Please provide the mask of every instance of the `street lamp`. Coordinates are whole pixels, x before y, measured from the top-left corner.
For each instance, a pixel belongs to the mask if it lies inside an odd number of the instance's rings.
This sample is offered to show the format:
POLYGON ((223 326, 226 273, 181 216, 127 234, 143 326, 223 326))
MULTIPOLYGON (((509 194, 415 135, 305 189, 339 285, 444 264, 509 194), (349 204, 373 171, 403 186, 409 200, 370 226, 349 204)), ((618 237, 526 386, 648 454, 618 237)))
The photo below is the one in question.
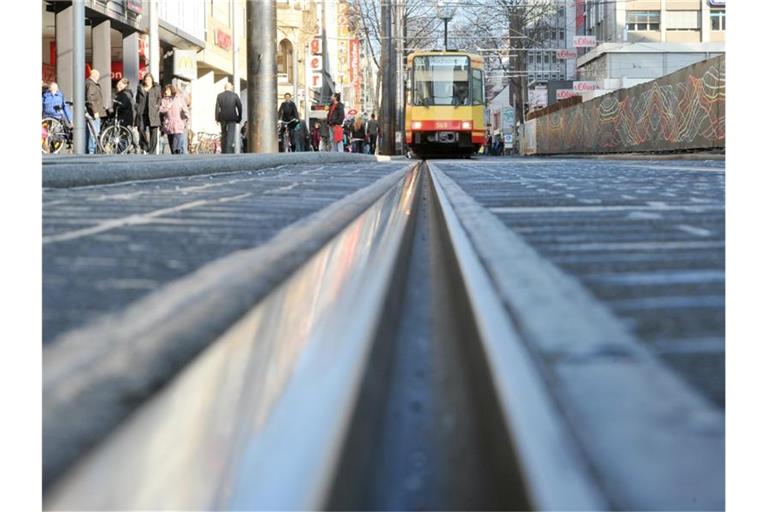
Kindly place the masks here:
POLYGON ((437 18, 444 20, 444 47, 446 51, 448 48, 448 23, 453 17, 456 11, 457 6, 446 0, 438 0, 436 5, 437 11, 437 18))

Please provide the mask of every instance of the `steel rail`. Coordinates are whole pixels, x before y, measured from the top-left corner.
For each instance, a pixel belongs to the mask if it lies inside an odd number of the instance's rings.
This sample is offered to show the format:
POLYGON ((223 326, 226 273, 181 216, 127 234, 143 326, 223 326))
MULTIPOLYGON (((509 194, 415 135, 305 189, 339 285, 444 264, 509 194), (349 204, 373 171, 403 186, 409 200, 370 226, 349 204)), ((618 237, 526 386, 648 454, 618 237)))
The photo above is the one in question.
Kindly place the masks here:
POLYGON ((415 165, 406 176, 231 328, 69 472, 45 495, 44 509, 317 509, 323 506, 328 495, 398 257, 412 219, 411 210, 418 188, 420 169, 415 165))
POLYGON ((504 307, 497 290, 479 258, 440 181, 439 174, 430 169, 429 174, 439 208, 460 272, 459 278, 463 283, 499 404, 511 442, 517 454, 520 473, 528 492, 529 501, 537 510, 602 510, 610 508, 585 459, 578 450, 575 442, 543 379, 504 307))

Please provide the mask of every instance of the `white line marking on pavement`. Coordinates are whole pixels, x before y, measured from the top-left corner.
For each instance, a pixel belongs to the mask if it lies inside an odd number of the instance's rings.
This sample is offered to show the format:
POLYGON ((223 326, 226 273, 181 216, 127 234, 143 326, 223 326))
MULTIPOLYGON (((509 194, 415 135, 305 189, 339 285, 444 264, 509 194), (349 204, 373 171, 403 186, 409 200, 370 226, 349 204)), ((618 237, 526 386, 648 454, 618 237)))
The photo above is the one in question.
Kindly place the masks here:
POLYGON ((711 231, 703 228, 699 228, 685 224, 681 224, 676 226, 678 230, 697 236, 705 237, 713 235, 711 231))
POLYGON ((544 206, 538 207, 534 206, 528 207, 492 207, 488 209, 494 213, 563 213, 586 212, 621 211, 680 211, 701 212, 705 210, 723 210, 724 206, 720 204, 716 205, 668 205, 664 203, 641 205, 619 205, 597 206, 544 206))
POLYGON ((90 227, 66 232, 51 236, 43 237, 43 244, 51 243, 70 240, 96 234, 126 226, 152 223, 155 218, 168 214, 186 210, 213 203, 231 201, 252 195, 249 193, 235 196, 227 197, 210 200, 199 200, 186 203, 172 207, 156 210, 146 213, 133 215, 116 219, 111 219, 90 227))
POLYGON ((647 165, 625 164, 618 164, 618 167, 658 170, 692 171, 699 172, 709 172, 724 173, 726 169, 722 168, 700 167, 667 166, 659 165, 656 163, 650 163, 647 165))
POLYGON ((634 250, 643 251, 699 249, 714 249, 724 247, 725 241, 689 241, 687 242, 619 242, 570 244, 561 244, 554 247, 555 250, 568 252, 569 251, 611 251, 634 250))

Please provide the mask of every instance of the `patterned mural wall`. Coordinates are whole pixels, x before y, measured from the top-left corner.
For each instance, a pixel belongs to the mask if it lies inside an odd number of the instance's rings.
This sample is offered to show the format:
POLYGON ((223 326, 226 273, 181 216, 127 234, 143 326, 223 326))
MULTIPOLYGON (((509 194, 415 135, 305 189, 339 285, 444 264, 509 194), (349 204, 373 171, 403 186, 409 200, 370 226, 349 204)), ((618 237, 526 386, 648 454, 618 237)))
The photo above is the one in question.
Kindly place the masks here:
POLYGON ((725 56, 720 56, 684 68, 662 78, 627 89, 623 89, 536 119, 535 154, 627 152, 717 148, 725 148, 725 56))

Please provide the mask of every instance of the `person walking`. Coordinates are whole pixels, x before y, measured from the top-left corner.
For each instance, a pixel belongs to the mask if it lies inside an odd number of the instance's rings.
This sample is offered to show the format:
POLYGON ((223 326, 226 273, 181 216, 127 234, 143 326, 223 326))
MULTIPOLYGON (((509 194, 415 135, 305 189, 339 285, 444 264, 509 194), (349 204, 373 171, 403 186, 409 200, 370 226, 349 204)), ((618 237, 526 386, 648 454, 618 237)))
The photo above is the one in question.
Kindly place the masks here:
POLYGON ((343 140, 344 136, 342 127, 345 117, 344 110, 344 106, 340 99, 341 97, 340 93, 335 93, 332 97, 327 119, 329 127, 329 139, 331 151, 343 152, 343 140))
POLYGON ((86 138, 87 150, 89 154, 95 154, 97 146, 97 138, 100 132, 101 124, 101 120, 106 115, 101 88, 98 82, 100 78, 100 72, 93 68, 86 83, 85 91, 86 95, 85 103, 87 114, 92 118, 92 122, 95 134, 95 138, 91 133, 90 130, 86 130, 86 138))
POLYGON ((310 134, 310 140, 313 151, 318 152, 320 147, 321 136, 320 129, 320 122, 315 121, 311 129, 310 134))
POLYGON ((375 154, 379 130, 378 122, 374 113, 372 113, 371 118, 367 121, 366 128, 366 134, 368 139, 369 149, 369 154, 375 154))
POLYGON ((189 111, 182 94, 177 94, 176 88, 172 84, 167 84, 163 90, 163 98, 160 105, 159 112, 164 115, 163 122, 163 131, 167 135, 171 149, 172 154, 183 154, 184 132, 186 128, 186 120, 189 116, 189 111))
POLYGON ((358 114, 354 119, 351 128, 351 153, 363 153, 363 148, 365 143, 366 133, 366 124, 361 114, 358 114))
POLYGON ((65 100, 63 93, 58 88, 58 84, 55 82, 51 82, 43 93, 42 98, 42 118, 50 117, 61 121, 66 114, 67 119, 72 119, 71 115, 71 111, 65 100))
POLYGON ((155 83, 153 76, 148 72, 144 77, 141 84, 137 89, 135 107, 136 105, 136 123, 139 133, 141 150, 148 154, 155 154, 158 143, 158 133, 161 122, 159 109, 162 98, 162 93, 159 85, 155 83))
POLYGON ((234 153, 237 134, 237 124, 242 120, 242 104, 238 95, 233 90, 233 85, 228 82, 225 85, 225 90, 217 96, 215 110, 215 120, 220 124, 221 134, 221 143, 222 153, 234 153))

